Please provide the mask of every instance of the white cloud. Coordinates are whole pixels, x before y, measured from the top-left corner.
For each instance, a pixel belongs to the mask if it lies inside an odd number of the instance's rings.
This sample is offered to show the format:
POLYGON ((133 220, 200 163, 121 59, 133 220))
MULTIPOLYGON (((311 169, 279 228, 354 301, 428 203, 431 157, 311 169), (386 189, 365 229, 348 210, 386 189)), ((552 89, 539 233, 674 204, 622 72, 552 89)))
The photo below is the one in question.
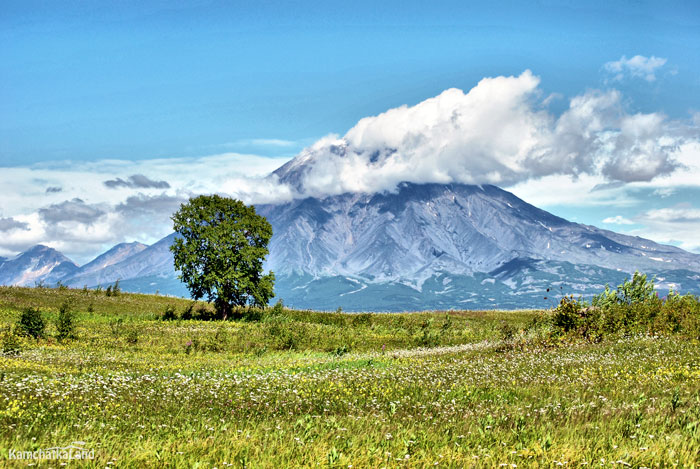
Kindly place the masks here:
POLYGON ((244 141, 244 143, 249 143, 255 145, 268 146, 287 147, 291 147, 299 144, 295 141, 286 140, 280 139, 252 139, 244 141))
POLYGON ((509 187, 535 179, 558 175, 581 177, 586 175, 601 176, 600 183, 617 181, 621 183, 646 182, 675 172, 682 165, 676 158, 679 147, 700 134, 692 124, 670 120, 661 113, 631 114, 625 112, 620 93, 614 89, 605 92, 594 90, 571 99, 567 110, 557 117, 547 111, 540 100, 539 78, 526 70, 520 76, 485 78, 467 93, 457 89, 449 89, 414 106, 402 106, 372 117, 362 119, 342 137, 331 135, 302 151, 296 160, 278 173, 282 181, 292 183, 302 194, 319 196, 347 192, 374 192, 394 189, 399 182, 467 183, 472 184, 490 183, 509 187))
POLYGON ((640 55, 636 55, 628 59, 624 54, 619 60, 615 61, 607 62, 604 66, 605 71, 612 75, 612 79, 616 81, 620 81, 624 79, 626 75, 637 78, 643 79, 649 82, 655 81, 657 70, 666 64, 667 59, 653 56, 647 57, 640 55))
POLYGON ((602 220, 602 223, 608 224, 625 225, 633 225, 636 223, 624 217, 619 215, 612 217, 608 217, 602 220))
POLYGON ((629 195, 622 184, 608 184, 602 176, 584 174, 577 177, 566 175, 552 175, 524 181, 507 189, 525 201, 541 208, 562 207, 606 207, 613 206, 619 208, 633 207, 638 201, 629 195))
POLYGON ((39 243, 54 247, 80 263, 90 260, 96 254, 120 242, 137 240, 146 243, 154 242, 171 232, 172 226, 169 217, 176 208, 191 195, 207 193, 223 193, 240 198, 248 203, 287 200, 290 192, 273 184, 265 177, 289 158, 270 158, 253 155, 222 154, 198 158, 155 159, 138 161, 102 160, 87 162, 53 162, 24 167, 12 167, 0 168, 0 183, 4 190, 0 203, 0 227, 3 231, 0 240, 0 255, 13 255, 39 243), (116 181, 106 186, 103 181, 116 181))
POLYGON ((654 209, 645 213, 642 218, 652 221, 668 222, 673 223, 700 223, 700 209, 696 209, 689 207, 670 207, 672 208, 654 209))
POLYGON ((700 230, 700 209, 686 203, 671 207, 650 210, 636 217, 634 221, 645 226, 638 230, 634 230, 634 234, 650 238, 662 243, 676 244, 689 251, 700 252, 700 238, 698 234, 700 230))

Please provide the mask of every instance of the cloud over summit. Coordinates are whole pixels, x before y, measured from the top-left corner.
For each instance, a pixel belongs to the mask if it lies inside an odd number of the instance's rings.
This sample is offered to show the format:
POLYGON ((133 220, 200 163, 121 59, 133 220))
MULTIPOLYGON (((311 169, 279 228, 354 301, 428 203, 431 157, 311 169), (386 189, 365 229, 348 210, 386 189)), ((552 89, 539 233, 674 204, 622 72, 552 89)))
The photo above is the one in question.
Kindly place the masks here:
POLYGON ((570 100, 568 108, 558 117, 548 111, 539 86, 540 79, 527 70, 518 76, 485 78, 466 93, 458 89, 450 89, 413 106, 404 105, 375 116, 363 118, 342 137, 332 135, 318 141, 276 172, 281 182, 291 184, 302 195, 320 196, 348 192, 373 192, 393 190, 399 182, 493 184, 507 187, 532 179, 553 175, 579 176, 585 174, 603 176, 607 181, 625 183, 647 181, 674 172, 679 166, 673 155, 690 132, 696 138, 698 129, 670 121, 661 113, 631 114, 625 111, 620 93, 615 90, 591 90, 570 100))

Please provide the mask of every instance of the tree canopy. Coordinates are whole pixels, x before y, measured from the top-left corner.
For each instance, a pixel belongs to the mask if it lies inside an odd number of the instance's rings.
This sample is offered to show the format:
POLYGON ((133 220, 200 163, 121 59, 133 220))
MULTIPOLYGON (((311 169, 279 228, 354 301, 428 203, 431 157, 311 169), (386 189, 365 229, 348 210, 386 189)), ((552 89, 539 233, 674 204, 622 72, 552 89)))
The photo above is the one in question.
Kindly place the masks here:
POLYGON ((237 200, 216 195, 202 195, 187 201, 172 217, 175 231, 178 235, 170 249, 174 253, 174 268, 180 271, 180 279, 186 284, 194 299, 206 298, 209 303, 213 301, 219 315, 224 319, 230 315, 234 306, 265 306, 273 296, 274 276, 272 272, 263 275, 263 263, 268 252, 267 246, 272 234, 272 227, 266 219, 255 212, 255 208, 237 200))

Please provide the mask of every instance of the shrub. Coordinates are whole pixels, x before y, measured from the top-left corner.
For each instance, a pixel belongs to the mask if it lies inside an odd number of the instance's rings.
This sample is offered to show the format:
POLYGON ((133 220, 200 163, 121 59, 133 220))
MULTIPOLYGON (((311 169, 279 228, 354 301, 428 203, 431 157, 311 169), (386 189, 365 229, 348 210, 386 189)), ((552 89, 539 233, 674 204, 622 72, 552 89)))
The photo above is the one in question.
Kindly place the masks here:
POLYGON ((172 305, 168 305, 163 312, 160 317, 161 320, 168 321, 174 320, 178 319, 176 314, 175 309, 172 305))
POLYGON ((566 333, 572 332, 583 337, 597 341, 607 334, 658 333, 684 333, 700 340, 700 299, 692 295, 682 295, 671 292, 666 299, 660 299, 654 290, 654 280, 648 280, 646 275, 635 272, 633 276, 613 290, 607 284, 604 291, 594 297, 591 306, 580 300, 574 300, 573 296, 563 297, 552 316, 552 326, 566 333))
POLYGON ((566 296, 562 298, 554 313, 553 320, 553 325, 566 332, 577 329, 581 323, 581 311, 583 307, 582 303, 574 298, 573 295, 568 297, 566 296))
POLYGON ((121 318, 118 318, 111 320, 109 324, 110 326, 110 330, 113 336, 116 337, 120 336, 122 332, 123 328, 123 319, 121 318))
POLYGON ((209 321, 217 319, 216 313, 205 305, 201 305, 195 309, 197 303, 193 301, 183 310, 180 316, 180 319, 187 320, 196 320, 209 321))
POLYGON ((430 330, 434 319, 430 318, 423 321, 420 327, 421 333, 418 339, 418 345, 425 347, 433 347, 437 345, 439 341, 439 337, 437 332, 430 330))
POLYGON ((38 308, 28 307, 23 310, 17 324, 19 331, 24 334, 36 338, 43 337, 46 324, 42 314, 38 308))
POLYGON ((203 305, 202 305, 197 308, 195 312, 194 319, 209 321, 217 319, 216 312, 210 309, 203 305))
POLYGON ((203 349, 215 352, 219 352, 225 350, 229 347, 230 343, 227 331, 226 330, 223 325, 218 327, 215 333, 210 335, 206 336, 205 341, 202 347, 203 349))
POLYGON ((647 281, 647 276, 635 271, 631 279, 626 280, 614 290, 610 289, 609 285, 606 285, 605 291, 598 295, 593 297, 592 304, 597 307, 606 308, 614 304, 622 304, 629 305, 642 303, 648 300, 653 300, 656 296, 654 290, 654 279, 647 281))
POLYGON ((275 315, 279 315, 283 314, 284 310, 284 306, 283 301, 282 299, 279 299, 271 309, 269 314, 275 315))
POLYGON ((196 303, 192 302, 184 309, 180 316, 182 320, 189 320, 193 319, 194 315, 194 307, 196 303))
POLYGON ((60 307, 56 322, 57 336, 56 336, 58 340, 72 339, 75 338, 75 317, 73 311, 72 311, 68 302, 64 302, 60 307))
POLYGON ((304 326, 298 323, 294 322, 283 316, 277 316, 269 319, 269 326, 266 330, 267 335, 271 338, 275 348, 278 350, 295 350, 299 348, 306 333, 304 326))
POLYGON ((20 353, 21 349, 21 344, 20 339, 17 334, 16 328, 9 326, 4 329, 2 336, 1 346, 3 355, 16 355, 20 353))
POLYGON ((517 332, 516 328, 510 324, 504 321, 502 321, 500 328, 500 334, 502 339, 506 341, 512 340, 517 332))
POLYGON ((371 324, 372 320, 372 314, 370 313, 357 313, 359 314, 355 314, 352 320, 352 324, 355 326, 367 326, 371 324))
POLYGON ((136 327, 132 327, 127 331, 126 338, 127 343, 131 344, 135 344, 138 342, 139 336, 139 332, 137 328, 136 327))

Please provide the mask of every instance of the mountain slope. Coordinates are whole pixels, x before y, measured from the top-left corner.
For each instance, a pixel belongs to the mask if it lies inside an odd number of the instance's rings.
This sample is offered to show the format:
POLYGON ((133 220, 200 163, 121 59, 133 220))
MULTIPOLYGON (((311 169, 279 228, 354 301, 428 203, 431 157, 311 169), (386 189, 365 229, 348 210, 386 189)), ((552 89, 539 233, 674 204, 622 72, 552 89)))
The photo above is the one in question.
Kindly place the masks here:
POLYGON ((137 242, 130 243, 120 243, 88 263, 80 267, 73 275, 74 277, 87 275, 98 271, 115 264, 129 257, 142 251, 148 247, 147 245, 137 242))
POLYGON ((405 283, 420 287, 425 280, 440 272, 465 275, 490 272, 515 259, 532 259, 598 266, 622 271, 680 269, 700 271, 700 257, 677 248, 570 222, 530 205, 508 192, 493 186, 418 184, 402 183, 396 193, 374 194, 347 194, 319 199, 307 198, 280 205, 262 205, 256 210, 269 219, 274 231, 268 264, 272 270, 281 274, 307 274, 313 276, 352 276, 374 281, 391 281, 405 283))
POLYGON ((70 275, 78 269, 77 265, 61 253, 52 248, 42 245, 38 245, 22 253, 14 258, 4 260, 0 265, 0 284, 9 285, 32 286, 38 283, 54 284, 61 279, 70 275))

